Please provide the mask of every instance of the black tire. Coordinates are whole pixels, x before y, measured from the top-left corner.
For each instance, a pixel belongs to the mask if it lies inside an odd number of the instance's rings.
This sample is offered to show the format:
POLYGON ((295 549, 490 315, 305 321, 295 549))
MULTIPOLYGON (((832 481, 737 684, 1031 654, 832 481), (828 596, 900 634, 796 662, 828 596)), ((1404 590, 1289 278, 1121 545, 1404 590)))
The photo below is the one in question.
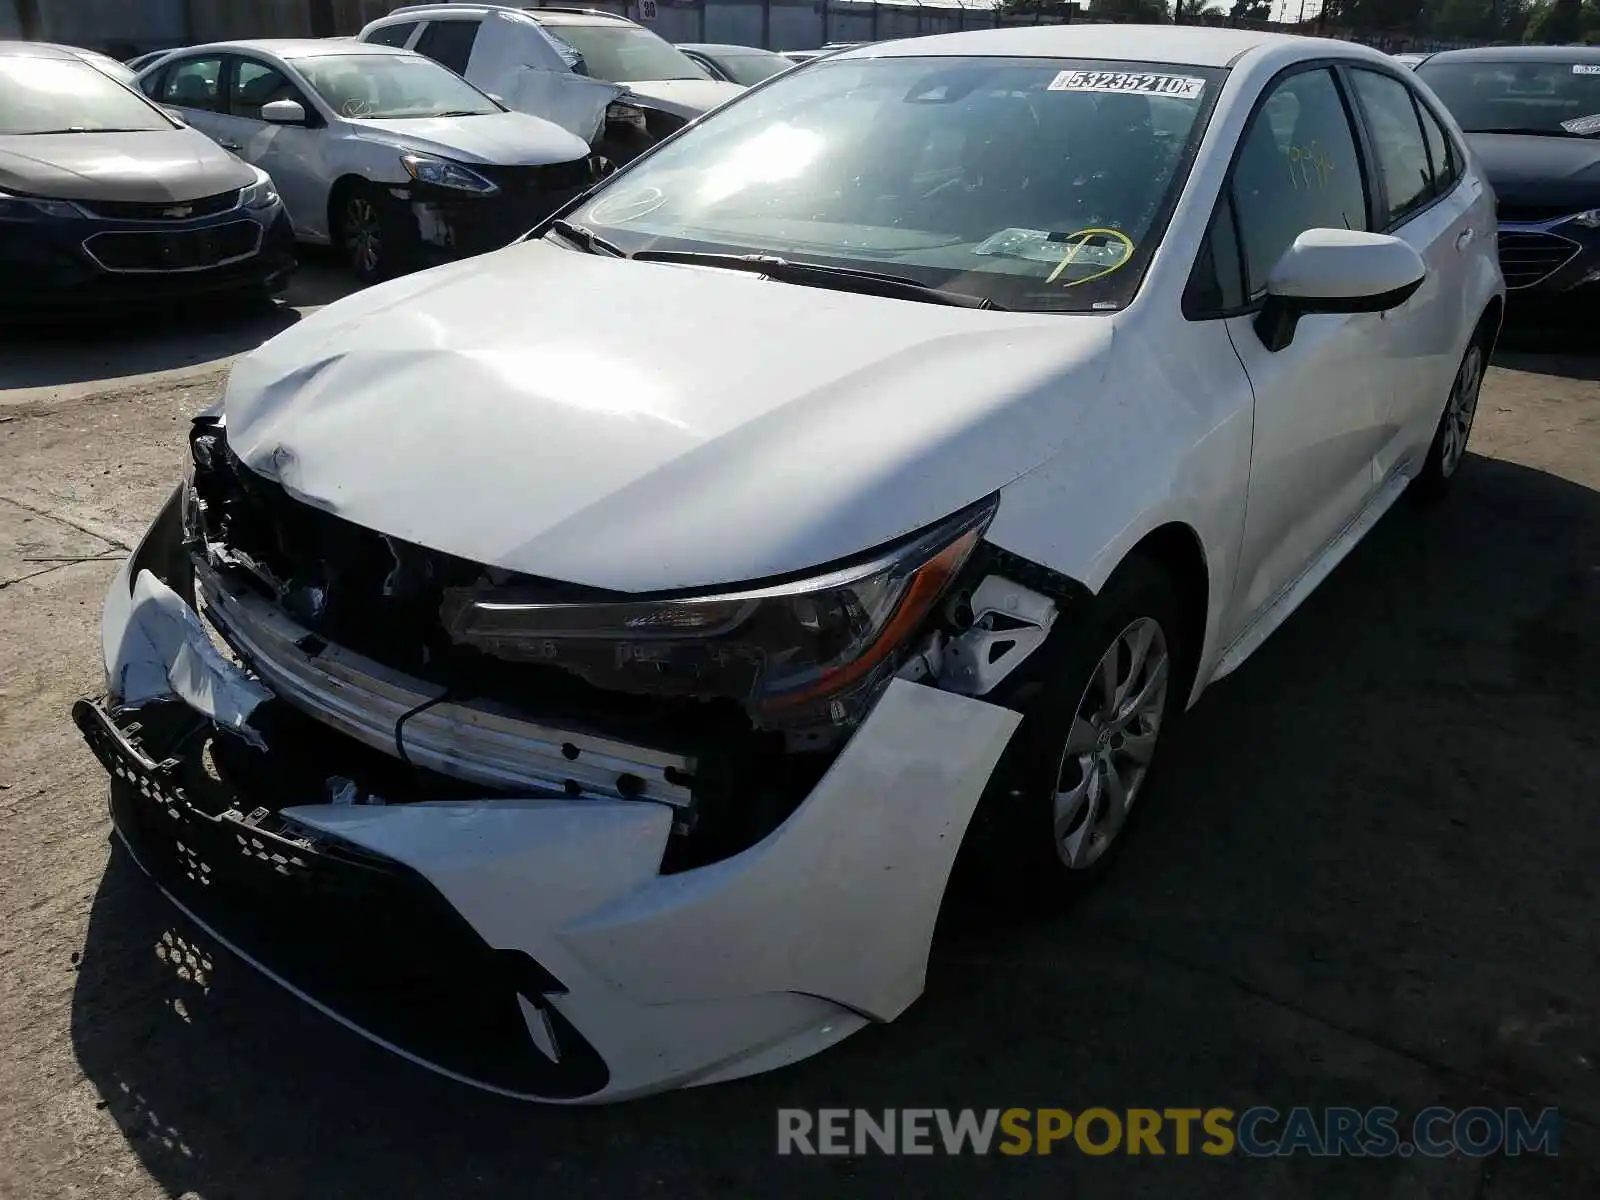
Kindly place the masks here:
POLYGON ((418 237, 411 215, 383 189, 362 180, 342 185, 332 204, 333 226, 338 247, 348 267, 363 284, 373 284, 405 273, 416 266, 418 237))
MULTIPOLYGON (((1183 707, 1193 671, 1180 602, 1170 574, 1156 561, 1137 555, 1122 565, 1083 614, 1064 619, 1050 643, 1040 649, 1017 693, 1024 717, 973 819, 962 853, 961 879, 987 898, 1046 906, 1078 896, 1101 882, 1120 854, 1134 823, 1147 806, 1160 751, 1183 707), (1088 864, 1069 865, 1058 847, 1056 812, 1058 784, 1067 768, 1068 733, 1096 687, 1101 660, 1126 631, 1143 628, 1152 621, 1165 648, 1167 683, 1155 710, 1156 728, 1148 758, 1122 822, 1088 864)), ((1099 742, 1113 758, 1119 757, 1121 741, 1103 730, 1099 742)))
POLYGON ((1481 327, 1464 353, 1448 394, 1432 441, 1422 467, 1406 493, 1413 502, 1423 504, 1437 503, 1448 495, 1465 461, 1467 445, 1475 417, 1484 372, 1487 368, 1490 348, 1490 337, 1481 327), (1469 386, 1471 393, 1463 402, 1462 389, 1469 386))

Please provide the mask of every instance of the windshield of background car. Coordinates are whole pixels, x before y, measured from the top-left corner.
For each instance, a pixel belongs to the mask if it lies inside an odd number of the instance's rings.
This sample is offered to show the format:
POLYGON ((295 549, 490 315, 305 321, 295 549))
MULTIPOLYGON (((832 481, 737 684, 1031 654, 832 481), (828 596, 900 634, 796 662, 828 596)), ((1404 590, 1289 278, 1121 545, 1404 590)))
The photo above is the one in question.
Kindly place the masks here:
POLYGON ((1042 311, 1116 309, 1130 300, 1165 227, 1225 73, 1215 69, 1095 60, 887 57, 825 60, 778 78, 718 111, 617 177, 571 217, 629 253, 650 249, 767 254, 900 276, 928 286, 984 297, 1005 308, 1042 311))
POLYGON ((295 61, 296 69, 337 115, 353 119, 400 119, 444 116, 484 115, 501 111, 489 98, 448 69, 420 55, 351 54, 309 57, 295 61))
POLYGON ((1417 73, 1436 93, 1466 132, 1492 132, 1500 130, 1541 131, 1557 136, 1590 136, 1600 133, 1600 62, 1458 61, 1425 61, 1417 73))
POLYGON ((751 86, 795 65, 787 59, 775 54, 759 53, 725 53, 718 56, 717 62, 733 82, 747 86, 751 86))
POLYGON ((95 67, 79 59, 55 59, 9 56, 0 57, 0 135, 22 135, 77 132, 130 131, 167 131, 175 125, 137 95, 95 67))
POLYGON ((606 82, 654 81, 709 78, 707 72, 681 51, 652 32, 641 27, 616 23, 590 25, 570 24, 547 26, 545 31, 559 43, 565 43, 578 56, 578 72, 606 82))

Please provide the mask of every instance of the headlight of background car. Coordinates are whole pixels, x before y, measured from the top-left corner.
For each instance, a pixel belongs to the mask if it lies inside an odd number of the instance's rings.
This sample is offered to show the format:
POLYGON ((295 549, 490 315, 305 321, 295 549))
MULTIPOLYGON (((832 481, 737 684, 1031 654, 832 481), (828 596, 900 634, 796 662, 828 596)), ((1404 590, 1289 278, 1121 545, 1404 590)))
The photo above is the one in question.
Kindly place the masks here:
POLYGON ((614 690, 741 700, 755 723, 765 728, 855 723, 902 658, 904 649, 973 552, 999 504, 993 496, 863 562, 809 578, 752 590, 640 600, 622 599, 577 604, 540 602, 511 589, 464 588, 447 590, 441 616, 452 640, 498 658, 558 666, 614 690))
POLYGON ((1569 219, 1574 223, 1590 229, 1600 229, 1600 207, 1579 213, 1569 219))
POLYGON ((446 160, 418 154, 406 154, 401 156, 401 163, 411 177, 421 183, 483 195, 491 194, 499 190, 497 185, 463 165, 446 160))
POLYGON ((0 220, 33 220, 41 216, 75 219, 85 217, 83 211, 69 201, 33 198, 14 195, 0 191, 0 220))
POLYGON ((244 189, 241 198, 241 204, 248 209, 257 210, 269 208, 278 203, 280 198, 269 175, 257 169, 257 181, 244 189))

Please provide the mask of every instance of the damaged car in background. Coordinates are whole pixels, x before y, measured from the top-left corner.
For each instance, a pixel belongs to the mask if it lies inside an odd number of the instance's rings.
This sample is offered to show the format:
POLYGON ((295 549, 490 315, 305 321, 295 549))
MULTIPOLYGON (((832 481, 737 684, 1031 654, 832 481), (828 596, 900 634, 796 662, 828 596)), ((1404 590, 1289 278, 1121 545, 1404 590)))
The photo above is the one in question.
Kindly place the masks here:
POLYGON ((201 45, 168 54, 139 78, 144 93, 273 178, 300 241, 338 246, 357 277, 370 283, 433 262, 480 253, 506 245, 598 180, 602 167, 583 140, 550 121, 513 111, 423 55, 345 40, 266 40, 201 45))
POLYGON ((102 632, 108 691, 73 717, 109 772, 116 834, 168 896, 215 938, 298 995, 375 1041, 451 1077, 518 1098, 589 1103, 735 1078, 794 1062, 903 1011, 921 994, 935 920, 954 869, 1036 899, 1071 894, 1099 880, 1117 855, 1171 726, 1209 683, 1240 666, 1399 497, 1442 498, 1459 472, 1505 289, 1493 257, 1491 200, 1467 157, 1406 159, 1368 112, 1396 98, 1459 150, 1460 134, 1410 72, 1368 48, 1240 31, 1089 26, 1012 29, 874 45, 778 77, 622 171, 509 248, 336 301, 237 362, 217 404, 193 422, 181 485, 109 590, 102 632), (1427 179, 1429 202, 1391 220, 1388 172, 1427 179))

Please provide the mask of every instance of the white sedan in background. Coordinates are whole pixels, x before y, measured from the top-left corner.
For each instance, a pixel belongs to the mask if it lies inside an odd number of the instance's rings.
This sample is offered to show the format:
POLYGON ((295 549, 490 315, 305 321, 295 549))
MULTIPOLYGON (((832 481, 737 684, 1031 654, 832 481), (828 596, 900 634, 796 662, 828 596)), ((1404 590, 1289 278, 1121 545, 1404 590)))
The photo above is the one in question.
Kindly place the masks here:
POLYGON ((1458 476, 1504 301, 1491 196, 1457 126, 1423 82, 1383 53, 1337 41, 1208 28, 1066 25, 940 35, 844 51, 756 88, 621 172, 513 248, 353 296, 304 320, 237 363, 216 407, 195 421, 184 482, 110 590, 103 627, 108 696, 73 713, 107 767, 117 833, 172 899, 271 976, 378 1042, 457 1078, 517 1097, 588 1103, 767 1071, 902 1013, 922 991, 931 934, 957 853, 1033 902, 1087 887, 1114 862, 1174 723, 1211 683, 1239 667, 1403 495, 1437 501, 1458 476), (238 654, 218 656, 203 621, 238 654))
POLYGON ((546 120, 512 111, 425 56, 388 47, 332 39, 243 41, 196 46, 171 53, 139 76, 146 94, 272 177, 301 241, 341 246, 355 274, 370 282, 433 260, 472 254, 507 244, 595 181, 598 165, 583 140, 546 120))

